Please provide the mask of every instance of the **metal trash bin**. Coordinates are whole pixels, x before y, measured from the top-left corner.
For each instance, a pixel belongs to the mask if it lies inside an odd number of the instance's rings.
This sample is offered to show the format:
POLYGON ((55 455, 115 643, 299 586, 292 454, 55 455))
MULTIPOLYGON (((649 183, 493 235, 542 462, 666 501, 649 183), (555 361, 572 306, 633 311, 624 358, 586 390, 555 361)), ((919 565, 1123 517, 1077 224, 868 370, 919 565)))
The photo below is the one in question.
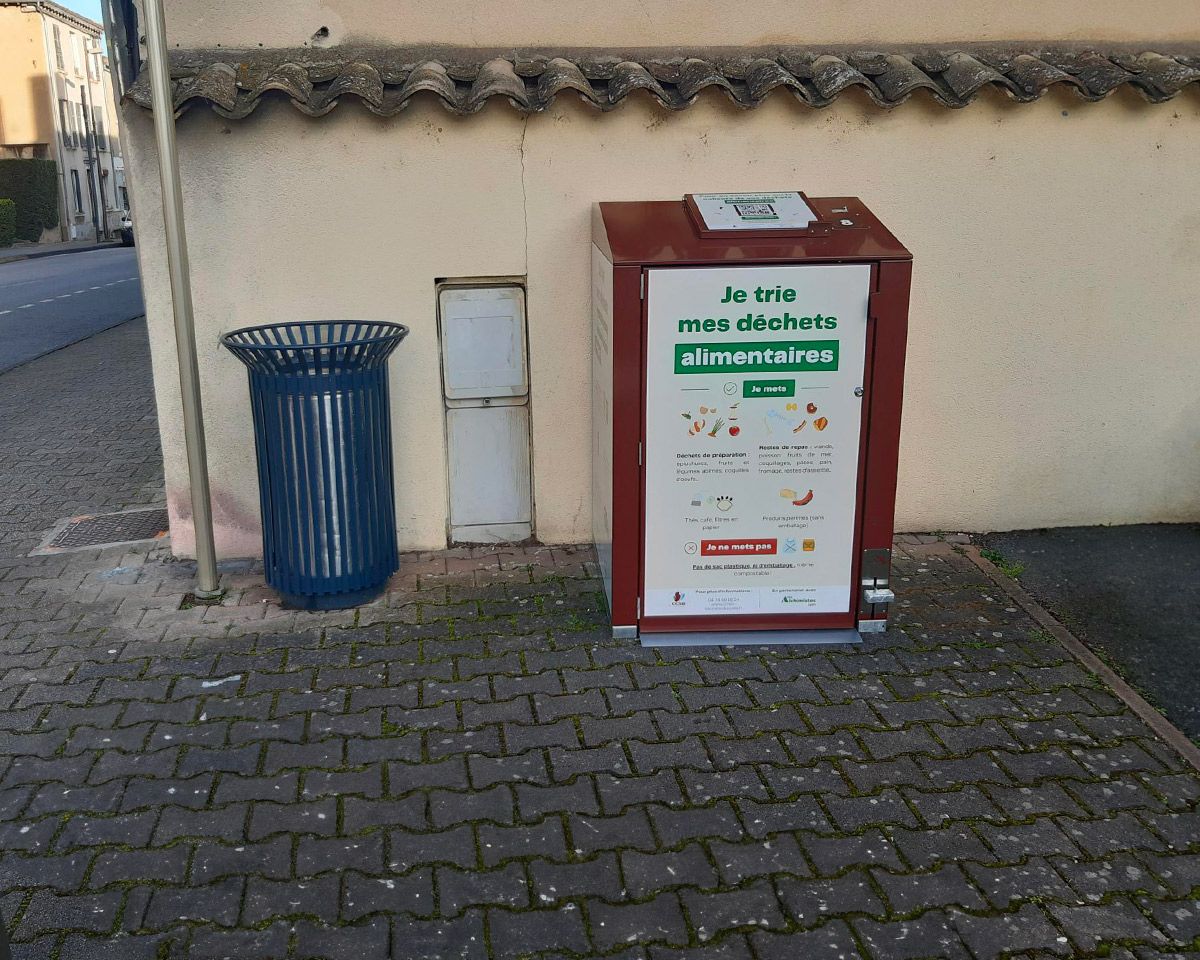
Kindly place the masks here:
POLYGON ((387 358, 409 331, 404 325, 372 321, 285 322, 241 329, 223 335, 220 342, 248 367, 259 480, 266 580, 290 607, 315 610, 350 607, 373 599, 398 567, 387 371, 387 358))

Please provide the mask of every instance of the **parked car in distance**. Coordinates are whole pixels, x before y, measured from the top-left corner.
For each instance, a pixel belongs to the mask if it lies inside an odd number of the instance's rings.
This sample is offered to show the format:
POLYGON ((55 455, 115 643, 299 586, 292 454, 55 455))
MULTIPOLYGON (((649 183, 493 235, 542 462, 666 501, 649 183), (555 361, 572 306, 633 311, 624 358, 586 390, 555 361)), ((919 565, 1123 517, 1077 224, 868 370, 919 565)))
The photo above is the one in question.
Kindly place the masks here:
POLYGON ((125 211, 121 218, 119 231, 121 242, 123 246, 133 246, 135 242, 134 237, 133 224, 130 213, 125 211))

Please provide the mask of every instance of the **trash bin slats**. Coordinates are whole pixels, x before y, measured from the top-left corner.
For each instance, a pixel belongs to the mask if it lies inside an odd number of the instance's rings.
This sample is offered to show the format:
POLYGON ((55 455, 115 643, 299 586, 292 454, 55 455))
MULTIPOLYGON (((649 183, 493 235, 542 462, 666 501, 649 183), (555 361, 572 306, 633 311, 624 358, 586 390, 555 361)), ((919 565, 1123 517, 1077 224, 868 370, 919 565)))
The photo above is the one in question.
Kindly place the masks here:
POLYGON ((355 605, 379 591, 397 567, 393 468, 386 361, 409 330, 402 325, 365 320, 278 324, 232 331, 221 342, 248 367, 260 489, 266 579, 292 605, 313 609, 355 605))

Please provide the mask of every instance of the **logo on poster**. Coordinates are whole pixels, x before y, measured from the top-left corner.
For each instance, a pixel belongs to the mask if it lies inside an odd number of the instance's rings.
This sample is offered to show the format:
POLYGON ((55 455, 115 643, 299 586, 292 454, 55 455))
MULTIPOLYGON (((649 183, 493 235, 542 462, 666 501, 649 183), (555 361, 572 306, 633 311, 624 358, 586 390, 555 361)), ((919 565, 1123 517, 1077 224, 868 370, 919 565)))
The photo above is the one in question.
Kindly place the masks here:
POLYGON ((673 606, 686 606, 685 593, 678 591, 676 591, 673 596, 672 603, 673 606))

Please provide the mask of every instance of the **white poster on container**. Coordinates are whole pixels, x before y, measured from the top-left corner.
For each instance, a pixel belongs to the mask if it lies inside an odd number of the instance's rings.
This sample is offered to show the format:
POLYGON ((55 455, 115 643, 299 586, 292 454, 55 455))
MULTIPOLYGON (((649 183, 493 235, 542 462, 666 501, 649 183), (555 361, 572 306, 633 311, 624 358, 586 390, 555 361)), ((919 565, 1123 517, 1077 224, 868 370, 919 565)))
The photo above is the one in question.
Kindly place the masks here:
POLYGON ((801 265, 772 267, 651 269, 648 280, 644 616, 716 616, 846 612, 850 609, 862 404, 855 392, 863 383, 870 272, 869 265, 801 265))

